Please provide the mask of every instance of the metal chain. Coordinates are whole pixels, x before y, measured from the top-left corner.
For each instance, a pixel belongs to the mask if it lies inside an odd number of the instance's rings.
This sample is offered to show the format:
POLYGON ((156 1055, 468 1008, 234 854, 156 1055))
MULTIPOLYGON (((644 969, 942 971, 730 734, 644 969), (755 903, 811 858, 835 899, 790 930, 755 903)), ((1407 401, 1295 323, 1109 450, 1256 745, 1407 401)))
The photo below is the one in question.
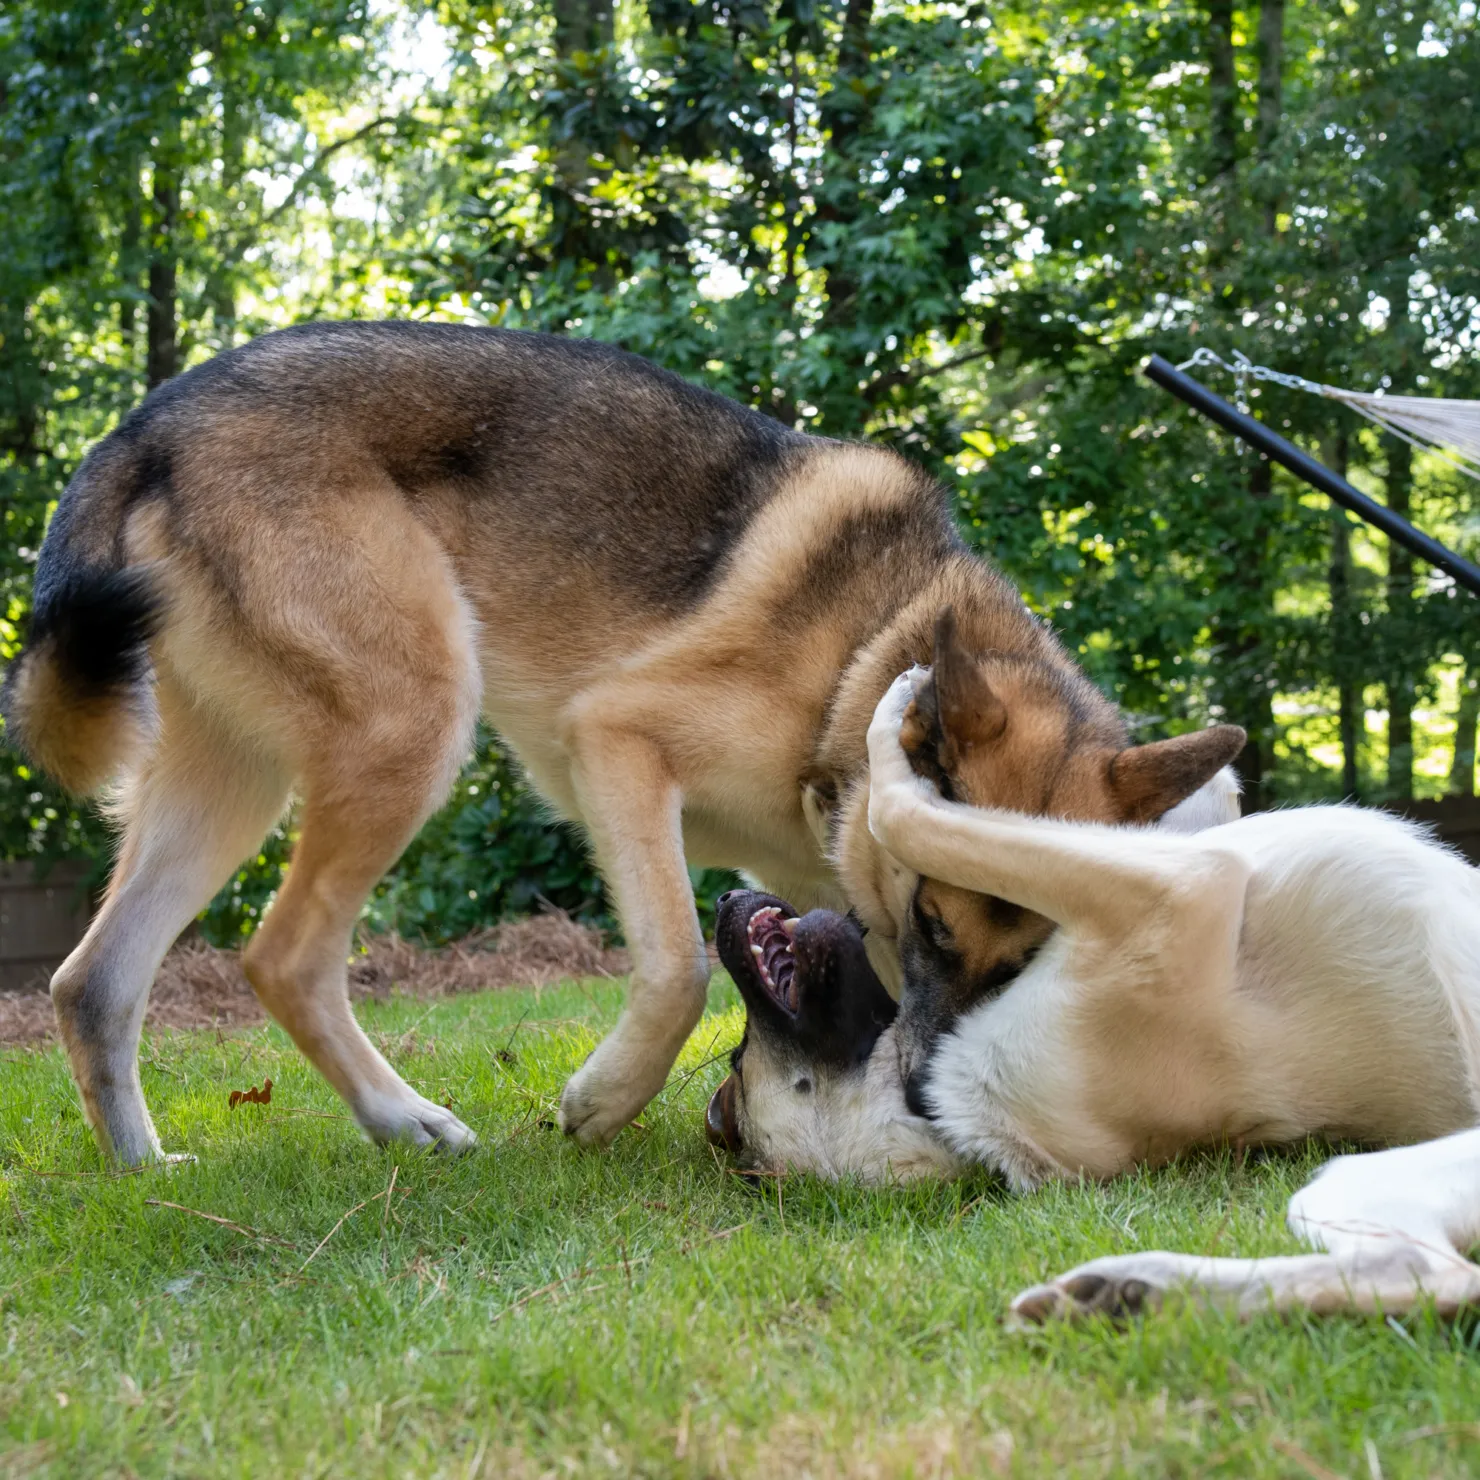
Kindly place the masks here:
POLYGON ((1410 430, 1412 422, 1405 426, 1400 410, 1393 404, 1410 398, 1387 398, 1379 394, 1352 392, 1254 364, 1246 355, 1236 349, 1232 351, 1233 363, 1226 361, 1210 348, 1198 347, 1189 359, 1176 367, 1180 370, 1200 366, 1216 366, 1235 377, 1238 409, 1248 412, 1245 393, 1248 380, 1252 379, 1314 394, 1337 401, 1373 422, 1383 430, 1422 450, 1431 452, 1467 476, 1480 480, 1480 466, 1473 460, 1468 444, 1459 446, 1436 435, 1426 427, 1410 430))
POLYGON ((1252 379, 1328 397, 1337 393, 1331 388, 1296 375, 1281 372, 1255 364, 1245 355, 1236 349, 1232 351, 1234 363, 1230 364, 1209 347, 1198 347, 1191 358, 1175 367, 1181 370, 1197 366, 1214 365, 1235 376, 1241 400, 1247 379, 1252 379))

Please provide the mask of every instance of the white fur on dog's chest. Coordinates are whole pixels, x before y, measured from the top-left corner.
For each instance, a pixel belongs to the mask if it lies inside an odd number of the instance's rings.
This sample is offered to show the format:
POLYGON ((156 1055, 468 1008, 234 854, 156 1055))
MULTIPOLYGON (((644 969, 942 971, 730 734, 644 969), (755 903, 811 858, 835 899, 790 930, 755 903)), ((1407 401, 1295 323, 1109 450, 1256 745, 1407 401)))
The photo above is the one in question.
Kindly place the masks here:
MULTIPOLYGON (((1016 1185, 1031 1186, 1053 1176, 1109 1176, 1210 1141, 1274 1142, 1316 1133, 1369 1141, 1417 1139, 1446 1133, 1473 1120, 1475 1092, 1464 1045, 1474 1007, 1465 999, 1473 978, 1475 874, 1393 819, 1342 807, 1262 815, 1201 834, 1202 849, 1240 857, 1252 879, 1236 915, 1238 942, 1226 987, 1211 991, 1200 976, 1200 948, 1174 965, 1170 949, 1147 953, 1144 978, 1130 953, 1091 946, 1065 926, 1001 996, 968 1012, 935 1051, 927 1084, 938 1134, 959 1156, 999 1166, 1016 1185)), ((1189 938, 1184 920, 1165 939, 1189 938)))
POLYGON ((935 1112, 934 1130, 960 1156, 998 1168, 1015 1188, 1024 1191, 1056 1176, 1073 1176, 1081 1169, 1098 1176, 1119 1168, 1125 1148, 1101 1137, 1085 1100, 1091 1069, 1079 1040, 1076 1005, 1083 1002, 1084 987, 1068 968, 1075 944, 1062 932, 1053 937, 1005 992, 965 1014, 932 1055, 926 1093, 935 1112))

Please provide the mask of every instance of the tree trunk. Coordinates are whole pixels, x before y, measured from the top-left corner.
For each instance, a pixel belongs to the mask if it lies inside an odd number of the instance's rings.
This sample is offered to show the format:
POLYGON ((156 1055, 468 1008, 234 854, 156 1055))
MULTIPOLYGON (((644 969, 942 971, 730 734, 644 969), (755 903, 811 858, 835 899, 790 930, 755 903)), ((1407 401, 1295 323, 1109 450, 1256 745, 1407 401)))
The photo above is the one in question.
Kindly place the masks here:
MULTIPOLYGON (((235 341, 237 314, 236 295, 239 246, 231 233, 221 233, 219 238, 221 254, 213 264, 209 276, 206 295, 211 311, 214 330, 219 350, 231 349, 235 341)), ((221 193, 227 199, 232 200, 240 186, 244 162, 244 130, 239 97, 229 84, 223 83, 221 107, 221 193)))
POLYGON ((565 59, 578 52, 593 53, 612 45, 614 38, 614 10, 611 0, 554 0, 556 54, 565 59))
POLYGON ((1474 662, 1468 664, 1460 679, 1459 690, 1459 703, 1453 757, 1447 789, 1450 794, 1470 796, 1474 794, 1477 729, 1480 724, 1480 676, 1475 670, 1474 662))
POLYGON ((42 387, 41 371, 33 346, 29 304, 23 300, 0 304, 0 339, 5 345, 5 355, 0 358, 0 453, 9 452, 21 465, 34 466, 40 454, 42 387))
MULTIPOLYGON (((1342 759, 1342 796, 1349 800, 1359 800, 1358 746, 1361 741, 1359 659, 1350 587, 1351 581, 1350 526, 1347 512, 1335 503, 1331 504, 1332 541, 1329 571, 1330 614, 1333 667, 1337 682, 1337 716, 1342 759)), ((1344 428, 1334 435, 1326 452, 1327 464, 1344 479, 1348 471, 1348 439, 1344 428)))
POLYGON ((137 316, 137 296, 141 265, 139 260, 142 231, 141 201, 138 192, 137 168, 131 172, 132 187, 120 237, 118 264, 118 275, 122 290, 118 302, 118 314, 120 335, 131 365, 136 364, 134 360, 137 316))
MULTIPOLYGON (((845 87, 853 80, 867 78, 870 61, 870 34, 873 0, 848 0, 839 45, 835 89, 845 87)), ((856 134, 863 111, 854 105, 844 112, 835 114, 831 123, 834 144, 849 143, 856 134), (841 138, 838 131, 840 126, 845 130, 841 138)))
MULTIPOLYGON (((1413 737, 1412 716, 1415 688, 1412 672, 1403 667, 1400 655, 1407 650, 1413 591, 1413 557, 1405 547, 1390 539, 1388 557, 1388 617, 1390 662, 1395 665, 1387 683, 1389 760, 1386 784, 1391 800, 1408 800, 1413 795, 1413 737)), ((1412 475, 1412 448, 1409 443, 1392 438, 1389 443, 1386 492, 1388 507, 1406 519, 1410 510, 1412 475)))
POLYGON ((1258 59, 1258 113, 1257 148, 1261 154, 1268 154, 1280 129, 1282 113, 1282 73, 1283 65, 1285 0, 1261 0, 1257 41, 1258 59))
MULTIPOLYGON (((822 121, 829 135, 828 171, 832 188, 815 215, 818 222, 851 224, 858 217, 860 190, 856 178, 856 162, 850 158, 853 146, 868 117, 868 103, 859 85, 867 79, 870 67, 873 0, 847 0, 833 84, 821 107, 822 121)), ((824 331, 839 331, 854 322, 858 283, 848 269, 844 256, 835 255, 827 263, 826 300, 821 321, 824 331)))
MULTIPOLYGON (((1266 632, 1274 595, 1269 585, 1268 543, 1273 467, 1267 458, 1258 457, 1248 471, 1247 492, 1252 517, 1248 520, 1250 545, 1238 560, 1234 609, 1215 634, 1224 671, 1220 696, 1228 719, 1244 726, 1249 738, 1236 763, 1243 784, 1245 811, 1260 811, 1272 803, 1268 781, 1276 732, 1273 710, 1273 657, 1266 632)), ((1232 38, 1233 9, 1210 2, 1208 36, 1213 159, 1218 170, 1232 170, 1237 158, 1236 79, 1232 38)), ((1260 13, 1259 82, 1261 151, 1271 143, 1280 126, 1283 0, 1265 0, 1260 13)), ((1221 257, 1232 245, 1237 224, 1236 175, 1229 175, 1226 190, 1220 193, 1213 235, 1220 243, 1214 255, 1221 257)), ((1271 211, 1266 218, 1267 232, 1272 235, 1276 219, 1271 211)))
POLYGON ((177 138, 165 134, 154 162, 149 246, 146 369, 147 388, 151 389, 176 374, 178 354, 176 288, 177 266, 177 243, 175 239, 179 200, 177 138))
MULTIPOLYGON (((1265 810, 1272 802, 1266 779, 1272 763, 1275 734, 1272 683, 1268 670, 1271 656, 1265 636, 1255 629, 1238 640, 1235 673, 1239 688, 1239 713, 1231 717, 1246 728, 1248 738, 1235 763, 1243 785, 1245 812, 1265 810)), ((1267 458, 1259 457, 1248 473, 1248 495, 1255 509, 1254 541, 1243 567, 1246 608, 1263 618, 1271 606, 1271 594, 1266 588, 1269 504, 1273 488, 1273 467, 1267 458)))
POLYGON ((1281 127, 1285 0, 1261 0, 1258 31, 1258 106, 1256 144, 1262 178, 1258 195, 1264 206, 1266 235, 1273 237, 1277 234, 1278 208, 1282 193, 1280 183, 1275 176, 1272 158, 1273 148, 1281 127))
POLYGON ((1208 8, 1207 55, 1209 69, 1210 111, 1211 115, 1209 169, 1210 177, 1217 179, 1231 173, 1237 164, 1237 92, 1233 38, 1233 0, 1210 0, 1208 8))

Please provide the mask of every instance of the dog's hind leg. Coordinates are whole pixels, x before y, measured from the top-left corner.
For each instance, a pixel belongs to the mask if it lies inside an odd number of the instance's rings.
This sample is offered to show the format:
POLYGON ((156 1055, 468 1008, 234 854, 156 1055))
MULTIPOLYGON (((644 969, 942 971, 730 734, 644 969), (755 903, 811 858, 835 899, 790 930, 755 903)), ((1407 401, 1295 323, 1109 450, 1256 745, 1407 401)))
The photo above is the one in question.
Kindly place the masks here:
POLYGON ((283 682, 283 724, 295 731, 303 800, 300 834, 284 884, 244 955, 245 972, 260 1000, 344 1099, 371 1139, 462 1148, 475 1137, 451 1112, 415 1093, 373 1046, 350 1011, 346 967, 354 925, 371 889, 445 797, 469 748, 480 697, 475 625, 442 552, 391 497, 371 517, 366 513, 313 563, 295 546, 285 555, 309 617, 275 632, 276 610, 264 599, 263 629, 295 657, 291 690, 283 682))
POLYGON ((158 745, 131 786, 121 851, 103 904, 81 943, 54 975, 51 992, 61 1034, 87 1117, 105 1154, 128 1166, 162 1157, 161 1147, 141 1090, 137 1064, 138 1044, 150 986, 163 957, 179 933, 209 901, 239 863, 256 848, 287 801, 288 780, 269 760, 221 736, 212 721, 163 681, 158 686, 160 727, 158 745))
POLYGON ((424 750, 338 774, 334 787, 310 779, 300 833, 284 885, 247 949, 243 965, 258 998, 347 1103, 362 1129, 376 1142, 402 1141, 460 1149, 474 1142, 473 1133, 448 1110, 413 1092, 372 1044, 352 1014, 347 989, 347 961, 354 925, 369 891, 443 797, 445 776, 430 773, 424 750))
POLYGON ((1421 1145, 1335 1159, 1290 1201, 1289 1222, 1293 1232, 1327 1252, 1261 1259, 1210 1258, 1166 1252, 1147 1252, 1097 1259, 1016 1297, 1011 1312, 1026 1322, 1093 1315, 1122 1316, 1157 1308, 1170 1297, 1184 1297, 1227 1308, 1244 1317, 1264 1311, 1356 1312, 1400 1314, 1431 1300, 1442 1316, 1480 1303, 1480 1267, 1463 1257, 1480 1239, 1480 1128, 1421 1145))

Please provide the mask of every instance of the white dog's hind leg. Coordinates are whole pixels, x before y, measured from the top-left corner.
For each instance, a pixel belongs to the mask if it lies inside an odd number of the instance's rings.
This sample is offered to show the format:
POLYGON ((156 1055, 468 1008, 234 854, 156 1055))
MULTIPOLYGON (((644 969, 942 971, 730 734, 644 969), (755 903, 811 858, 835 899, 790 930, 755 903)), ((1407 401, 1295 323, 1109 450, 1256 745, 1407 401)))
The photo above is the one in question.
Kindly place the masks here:
POLYGON ((1291 1200, 1288 1217, 1292 1232, 1327 1252, 1265 1259, 1209 1258, 1157 1251, 1101 1258, 1021 1294, 1012 1302, 1012 1315, 1030 1322, 1095 1314, 1124 1315, 1156 1308, 1169 1296, 1184 1296, 1233 1309, 1240 1315, 1303 1309, 1319 1314, 1348 1311, 1400 1314, 1430 1299, 1443 1316, 1480 1302, 1480 1269, 1463 1255, 1480 1240, 1480 1128, 1421 1145, 1335 1159, 1291 1200))

